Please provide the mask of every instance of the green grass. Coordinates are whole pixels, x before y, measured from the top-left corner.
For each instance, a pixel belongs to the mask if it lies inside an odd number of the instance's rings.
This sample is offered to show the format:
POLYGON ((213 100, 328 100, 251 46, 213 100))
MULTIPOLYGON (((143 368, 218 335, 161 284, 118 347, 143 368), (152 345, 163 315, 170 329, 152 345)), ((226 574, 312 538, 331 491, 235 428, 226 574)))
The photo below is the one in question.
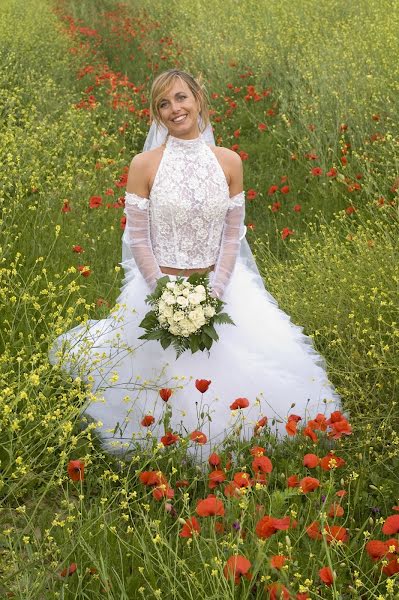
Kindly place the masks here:
MULTIPOLYGON (((0 154, 2 219, 1 309, 0 490, 0 596, 22 599, 171 598, 269 598, 265 586, 280 580, 294 595, 309 589, 309 598, 398 598, 398 580, 381 572, 381 561, 373 562, 364 547, 368 539, 390 539, 380 531, 384 520, 398 503, 398 287, 397 104, 397 8, 389 1, 350 4, 342 2, 256 3, 219 2, 187 2, 149 3, 73 0, 54 5, 38 0, 5 0, 0 19, 0 154), (187 458, 186 441, 165 451, 150 441, 146 453, 138 449, 125 461, 103 453, 91 423, 83 429, 79 413, 90 392, 82 379, 73 379, 47 362, 48 345, 54 337, 89 318, 103 318, 113 306, 121 285, 120 253, 123 177, 132 156, 142 148, 147 129, 148 90, 155 73, 176 64, 204 75, 212 100, 215 134, 219 143, 249 153, 244 163, 246 189, 258 192, 247 204, 248 239, 267 287, 295 323, 303 326, 327 361, 330 378, 340 392, 353 427, 353 436, 335 442, 334 448, 347 464, 338 470, 308 469, 302 465, 304 453, 325 456, 333 444, 321 433, 318 445, 301 434, 278 445, 266 430, 253 444, 264 446, 274 465, 267 484, 245 488, 238 499, 225 497, 223 484, 214 491, 225 504, 225 518, 199 517, 202 532, 191 540, 179 536, 184 520, 195 514, 196 501, 208 495, 208 468, 199 469, 187 458), (138 477, 144 470, 161 470, 176 493, 173 499, 157 501, 138 477), (350 536, 344 544, 309 539, 305 528, 314 521, 345 526, 350 536), (264 514, 297 519, 298 525, 262 541, 255 533, 255 525, 264 514), (222 574, 228 557, 238 553, 251 560, 252 581, 243 580, 236 586, 222 574), (321 487, 307 495, 287 486, 288 476, 317 476, 321 487), (66 473, 69 460, 85 461, 84 481, 72 482, 66 473), (331 589, 319 581, 319 568, 330 565, 337 574, 331 589), (270 567, 269 558, 282 553, 290 560, 280 572, 270 567), (344 517, 325 517, 331 503, 340 501, 344 509, 344 517), (289 193, 267 194, 271 185, 289 185, 289 193), (246 97, 250 84, 257 93, 268 92, 258 101, 246 97), (89 208, 90 196, 102 196, 100 209, 89 208), (69 578, 59 574, 73 562, 78 568, 69 578), (295 233, 283 241, 280 233, 287 226, 295 233), (88 266, 92 274, 85 279, 77 267, 88 266), (225 533, 215 532, 215 521, 223 523, 225 533), (190 483, 185 489, 175 486, 183 478, 190 483), (333 166, 338 170, 335 178, 325 175, 333 166), (323 175, 312 175, 311 168, 320 166, 323 175), (334 495, 342 488, 348 493, 340 500, 334 495), (82 245, 84 253, 72 252, 73 245, 82 245), (109 74, 117 84, 112 97, 109 74), (267 123, 267 131, 259 132, 258 123, 267 123), (123 85, 125 75, 135 88, 123 85)), ((237 453, 230 467, 226 464, 229 447, 221 457, 227 483, 240 471, 252 474, 250 444, 237 442, 230 449, 237 453)))

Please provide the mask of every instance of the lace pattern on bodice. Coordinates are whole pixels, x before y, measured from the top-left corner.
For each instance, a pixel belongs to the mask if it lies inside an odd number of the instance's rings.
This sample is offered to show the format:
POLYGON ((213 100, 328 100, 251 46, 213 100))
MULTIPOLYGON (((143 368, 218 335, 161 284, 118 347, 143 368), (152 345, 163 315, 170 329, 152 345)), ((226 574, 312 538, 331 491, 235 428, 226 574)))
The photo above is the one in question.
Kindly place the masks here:
POLYGON ((125 200, 126 204, 133 204, 142 209, 148 208, 150 212, 150 234, 155 259, 160 266, 187 269, 208 267, 216 262, 221 241, 225 217, 228 210, 245 203, 244 191, 230 199, 228 185, 223 171, 214 153, 201 136, 192 140, 183 140, 169 135, 154 181, 149 199, 143 198, 134 194, 126 193, 125 200))

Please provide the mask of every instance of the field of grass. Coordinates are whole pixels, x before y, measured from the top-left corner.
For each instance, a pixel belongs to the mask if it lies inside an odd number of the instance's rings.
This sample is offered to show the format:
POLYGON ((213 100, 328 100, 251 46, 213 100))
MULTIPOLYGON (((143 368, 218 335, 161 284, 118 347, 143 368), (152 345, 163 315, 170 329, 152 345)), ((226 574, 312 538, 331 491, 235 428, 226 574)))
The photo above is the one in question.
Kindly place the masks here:
POLYGON ((399 534, 398 286, 399 282, 398 219, 399 164, 398 155, 399 10, 393 0, 358 2, 301 0, 297 2, 175 1, 115 0, 3 0, 0 12, 0 189, 1 217, 0 498, 0 597, 22 600, 162 598, 166 600, 229 599, 399 598, 399 534), (214 130, 218 143, 238 151, 244 161, 247 237, 267 287, 296 324, 302 325, 327 362, 330 379, 342 396, 353 433, 332 439, 333 426, 316 428, 317 440, 305 430, 277 444, 266 426, 250 443, 237 440, 232 461, 227 448, 213 464, 200 469, 187 459, 187 439, 165 449, 156 439, 124 460, 103 453, 91 422, 84 429, 79 412, 91 391, 82 378, 73 379, 48 363, 48 346, 57 335, 86 320, 105 317, 113 307, 122 283, 121 242, 126 171, 133 155, 141 150, 148 127, 149 88, 155 74, 174 65, 203 76, 210 97, 214 130))

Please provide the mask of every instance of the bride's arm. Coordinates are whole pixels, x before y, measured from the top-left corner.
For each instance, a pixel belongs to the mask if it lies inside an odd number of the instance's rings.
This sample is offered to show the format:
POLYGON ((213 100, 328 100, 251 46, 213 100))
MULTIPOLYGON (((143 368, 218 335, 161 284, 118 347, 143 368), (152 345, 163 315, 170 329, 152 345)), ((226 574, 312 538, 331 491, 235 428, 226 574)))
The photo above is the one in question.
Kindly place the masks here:
POLYGON ((220 249, 211 281, 213 295, 221 299, 230 280, 240 248, 240 232, 245 212, 245 198, 243 190, 243 172, 242 161, 239 155, 232 151, 228 153, 229 165, 229 181, 230 205, 227 211, 223 228, 220 249))
POLYGON ((157 279, 161 277, 162 273, 157 263, 153 252, 150 234, 149 211, 149 201, 148 197, 149 193, 148 178, 148 158, 142 154, 137 154, 132 161, 129 170, 125 197, 126 233, 127 241, 138 268, 149 287, 152 292, 155 288, 157 279))

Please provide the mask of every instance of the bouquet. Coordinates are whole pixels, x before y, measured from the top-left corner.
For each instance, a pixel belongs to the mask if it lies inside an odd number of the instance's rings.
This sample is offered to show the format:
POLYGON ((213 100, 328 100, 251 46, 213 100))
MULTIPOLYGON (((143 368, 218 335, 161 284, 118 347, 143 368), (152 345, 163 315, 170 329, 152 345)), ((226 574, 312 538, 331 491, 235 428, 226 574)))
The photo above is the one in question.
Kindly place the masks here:
POLYGON ((144 328, 146 332, 138 339, 159 340, 164 350, 172 344, 177 353, 177 358, 186 350, 190 349, 192 353, 205 350, 209 351, 214 341, 218 341, 219 337, 215 329, 215 324, 235 324, 227 313, 222 312, 225 303, 218 299, 211 296, 208 274, 194 273, 187 278, 177 277, 175 281, 171 281, 167 275, 158 279, 155 291, 146 297, 146 302, 154 308, 145 315, 139 326, 144 328))

